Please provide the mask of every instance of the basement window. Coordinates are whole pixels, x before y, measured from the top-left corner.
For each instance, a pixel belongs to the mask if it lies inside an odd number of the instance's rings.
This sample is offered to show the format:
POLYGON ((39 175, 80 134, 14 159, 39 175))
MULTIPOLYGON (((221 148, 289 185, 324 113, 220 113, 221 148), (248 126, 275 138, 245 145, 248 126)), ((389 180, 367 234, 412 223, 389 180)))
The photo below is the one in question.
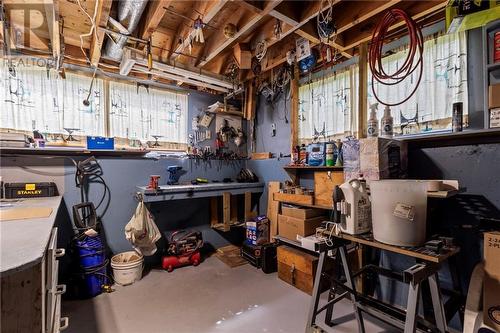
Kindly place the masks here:
POLYGON ((185 149, 187 145, 187 118, 188 98, 187 94, 155 89, 140 85, 134 85, 116 82, 109 82, 109 101, 110 135, 133 142, 137 140, 161 143, 161 147, 167 149, 185 149))
POLYGON ((57 136, 68 133, 65 129, 74 129, 75 136, 82 136, 87 135, 100 136, 105 134, 104 123, 104 85, 102 80, 96 79, 89 94, 91 78, 67 73, 65 79, 60 78, 56 72, 40 66, 30 65, 25 61, 8 62, 4 61, 1 68, 0 91, 1 128, 11 130, 29 132, 37 130, 42 133, 57 136), (84 105, 83 102, 88 96, 89 106, 84 105))
MULTIPOLYGON (((391 107, 391 113, 394 119, 394 132, 400 135, 422 133, 439 130, 451 129, 452 105, 456 102, 463 102, 464 127, 467 127, 468 111, 467 66, 467 49, 466 36, 464 32, 455 34, 447 34, 427 39, 424 43, 423 75, 420 84, 415 93, 408 101, 400 105, 391 107)), ((386 86, 374 81, 374 87, 377 94, 382 101, 395 102, 402 100, 412 91, 418 77, 418 69, 412 75, 400 84, 392 86, 386 86)), ((404 62, 407 52, 405 47, 382 59, 383 65, 387 73, 393 73, 404 62)), ((372 78, 369 70, 368 77, 368 105, 377 102, 372 92, 372 78)), ((379 119, 383 116, 384 105, 379 105, 377 115, 379 119)))
POLYGON ((358 95, 357 88, 359 84, 359 72, 357 64, 329 76, 325 76, 313 81, 299 87, 299 104, 298 115, 299 143, 310 143, 316 138, 323 140, 331 140, 344 137, 345 135, 354 134, 356 127, 356 118, 358 107, 358 95))

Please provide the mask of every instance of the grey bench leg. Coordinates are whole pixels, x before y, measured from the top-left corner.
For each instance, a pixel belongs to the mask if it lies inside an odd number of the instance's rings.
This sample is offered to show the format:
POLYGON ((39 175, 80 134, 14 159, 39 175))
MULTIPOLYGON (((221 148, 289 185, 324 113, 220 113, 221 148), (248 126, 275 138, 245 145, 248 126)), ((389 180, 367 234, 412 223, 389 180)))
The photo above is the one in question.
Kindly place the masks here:
MULTIPOLYGON (((353 282, 352 274, 347 260, 347 251, 345 245, 344 245, 340 247, 339 246, 339 250, 341 258, 345 276, 346 276, 346 286, 352 290, 356 292, 356 288, 353 282)), ((365 332, 364 324, 362 315, 361 310, 357 305, 357 298, 355 294, 349 293, 352 301, 356 319, 358 324, 358 332, 363 333, 365 332)))
POLYGON ((410 282, 409 287, 408 299, 407 304, 407 308, 405 326, 404 333, 414 333, 416 328, 416 321, 418 306, 419 297, 420 283, 410 282))
POLYGON ((434 314, 437 328, 438 328, 440 332, 446 332, 447 328, 444 307, 439 286, 438 274, 435 273, 428 278, 433 307, 434 314))
POLYGON ((317 269, 315 277, 313 290, 311 302, 305 332, 310 333, 314 332, 313 324, 315 324, 320 296, 321 292, 320 293, 321 278, 323 270, 323 267, 326 261, 327 255, 327 250, 320 253, 317 269))

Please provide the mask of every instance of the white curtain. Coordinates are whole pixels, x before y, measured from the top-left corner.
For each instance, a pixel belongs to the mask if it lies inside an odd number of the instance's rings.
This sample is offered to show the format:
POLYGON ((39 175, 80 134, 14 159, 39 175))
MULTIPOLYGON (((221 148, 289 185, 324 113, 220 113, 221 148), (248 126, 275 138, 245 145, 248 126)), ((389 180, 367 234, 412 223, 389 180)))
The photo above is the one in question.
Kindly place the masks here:
POLYGON ((161 136, 160 141, 179 143, 187 143, 187 119, 188 99, 187 94, 158 90, 149 87, 149 92, 145 87, 115 82, 110 82, 109 89, 110 94, 109 98, 110 108, 110 126, 111 136, 134 139, 147 140, 153 140, 153 136, 161 136))
MULTIPOLYGON (((420 84, 415 93, 409 100, 401 105, 393 107, 391 111, 395 124, 401 124, 401 115, 407 119, 417 119, 420 124, 432 121, 451 117, 452 111, 452 104, 456 102, 463 102, 463 111, 465 116, 468 112, 467 97, 467 53, 465 32, 455 34, 448 34, 427 40, 424 44, 423 73, 420 84)), ((385 86, 374 80, 375 90, 381 101, 396 102, 405 98, 413 90, 418 77, 417 70, 412 75, 400 84, 392 86, 385 86)), ((405 48, 381 60, 387 73, 392 73, 404 62, 407 53, 405 48)), ((372 90, 372 78, 370 70, 368 76, 368 104, 376 103, 372 90)), ((379 105, 379 111, 377 115, 379 119, 383 116, 383 105, 379 105)))
POLYGON ((353 92, 353 88, 358 81, 355 77, 358 75, 357 66, 351 66, 351 67, 335 74, 312 82, 299 87, 299 140, 311 140, 316 133, 321 132, 325 129, 325 136, 331 136, 341 134, 353 133, 356 125, 357 103, 357 92, 353 92))
POLYGON ((28 66, 17 63, 13 71, 8 71, 8 67, 5 62, 0 69, 0 93, 1 127, 26 131, 38 130, 42 132, 58 134, 65 133, 64 128, 80 129, 74 133, 80 135, 104 135, 104 114, 102 105, 103 97, 103 80, 95 79, 90 97, 90 104, 87 108, 83 103, 89 92, 91 78, 67 73, 64 80, 54 71, 50 71, 43 67, 28 66))

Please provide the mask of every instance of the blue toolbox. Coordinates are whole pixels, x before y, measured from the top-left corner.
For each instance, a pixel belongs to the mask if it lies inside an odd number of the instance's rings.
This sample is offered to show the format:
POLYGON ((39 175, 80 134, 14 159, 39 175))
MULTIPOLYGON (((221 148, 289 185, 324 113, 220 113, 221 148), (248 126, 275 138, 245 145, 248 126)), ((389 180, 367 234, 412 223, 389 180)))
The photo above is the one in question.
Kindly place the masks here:
POLYGON ((114 150, 114 138, 110 138, 94 136, 87 136, 87 149, 91 149, 95 150, 97 149, 110 150, 114 150))

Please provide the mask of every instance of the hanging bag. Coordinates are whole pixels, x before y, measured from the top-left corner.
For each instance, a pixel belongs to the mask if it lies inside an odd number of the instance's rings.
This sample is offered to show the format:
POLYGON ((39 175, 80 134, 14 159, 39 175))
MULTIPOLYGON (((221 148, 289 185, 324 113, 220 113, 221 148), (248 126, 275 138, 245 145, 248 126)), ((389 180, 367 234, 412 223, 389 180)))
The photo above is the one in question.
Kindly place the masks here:
POLYGON ((155 243, 160 239, 161 235, 155 222, 153 217, 142 200, 140 201, 133 216, 125 227, 125 233, 126 239, 130 241, 136 251, 140 253, 144 256, 148 256, 152 255, 156 252, 157 248, 155 243))

